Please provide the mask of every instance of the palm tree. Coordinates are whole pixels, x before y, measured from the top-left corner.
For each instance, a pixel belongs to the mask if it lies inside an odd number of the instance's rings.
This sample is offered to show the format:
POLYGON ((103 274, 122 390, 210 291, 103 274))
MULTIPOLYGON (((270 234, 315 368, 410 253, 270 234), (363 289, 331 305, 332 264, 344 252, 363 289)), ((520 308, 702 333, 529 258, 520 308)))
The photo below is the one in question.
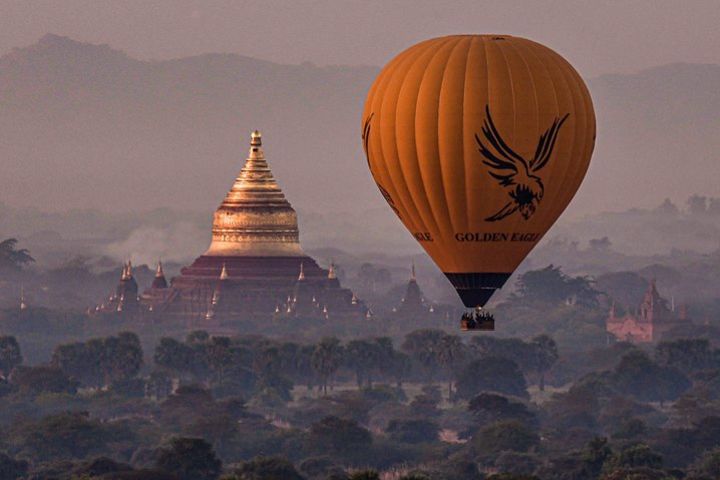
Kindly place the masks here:
POLYGON ((15 270, 19 270, 29 263, 35 262, 35 260, 29 253, 28 249, 17 249, 15 248, 18 242, 18 240, 14 238, 10 238, 0 242, 0 269, 7 268, 15 270))
POLYGON ((531 343, 533 355, 533 369, 539 373, 539 390, 544 392, 545 386, 545 374, 555 363, 558 360, 559 356, 556 342, 552 338, 547 335, 543 334, 532 339, 531 343))
POLYGON ((423 366, 427 374, 425 377, 427 384, 432 384, 434 379, 434 373, 439 365, 438 354, 442 339, 447 335, 444 331, 437 329, 423 329, 416 330, 406 335, 402 349, 411 355, 419 364, 423 366))
POLYGON ((465 357, 465 346, 459 336, 455 335, 445 335, 439 342, 437 353, 437 360, 440 366, 444 368, 448 374, 448 399, 452 399, 453 370, 465 357))
POLYGON ((363 339, 349 341, 345 350, 345 359, 347 366, 353 369, 355 373, 358 389, 362 388, 365 381, 370 379, 369 370, 373 367, 374 347, 370 341, 363 339))
POLYGON ((342 360, 342 348, 338 339, 334 337, 324 337, 316 347, 313 353, 312 360, 313 367, 321 377, 321 386, 324 394, 327 394, 328 379, 336 372, 339 367, 342 360))

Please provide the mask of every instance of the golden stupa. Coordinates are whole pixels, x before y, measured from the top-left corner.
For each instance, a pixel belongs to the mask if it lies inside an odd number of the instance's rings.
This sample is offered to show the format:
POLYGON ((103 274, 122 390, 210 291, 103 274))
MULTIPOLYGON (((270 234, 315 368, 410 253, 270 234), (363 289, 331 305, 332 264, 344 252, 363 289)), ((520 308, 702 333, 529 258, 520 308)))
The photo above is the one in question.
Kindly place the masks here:
POLYGON ((335 316, 364 318, 366 307, 353 301, 354 295, 351 291, 341 287, 333 266, 330 270, 322 269, 313 258, 305 254, 300 246, 297 215, 278 185, 265 159, 260 131, 251 133, 250 151, 243 167, 214 215, 211 242, 207 251, 188 266, 164 288, 150 287, 141 297, 146 310, 155 319, 175 319, 189 326, 205 328, 232 325, 245 319, 272 318, 285 311, 290 316, 327 319, 335 316))
POLYGON ((262 147, 261 133, 257 130, 251 133, 250 151, 245 164, 224 200, 214 215, 211 244, 205 255, 210 256, 304 256, 299 241, 299 233, 296 213, 279 187, 266 161, 262 147))

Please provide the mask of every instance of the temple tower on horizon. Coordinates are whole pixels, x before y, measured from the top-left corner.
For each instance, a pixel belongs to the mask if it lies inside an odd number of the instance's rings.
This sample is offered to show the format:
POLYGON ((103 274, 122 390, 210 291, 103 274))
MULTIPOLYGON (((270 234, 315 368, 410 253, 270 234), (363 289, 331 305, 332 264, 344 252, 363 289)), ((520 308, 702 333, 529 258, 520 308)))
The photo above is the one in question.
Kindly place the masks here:
POLYGON ((313 258, 304 253, 300 245, 297 215, 277 183, 265 158, 260 131, 252 131, 249 153, 243 167, 214 215, 211 241, 208 249, 167 284, 160 263, 151 287, 144 291, 140 297, 142 316, 157 321, 177 322, 189 328, 220 328, 231 329, 243 320, 276 319, 283 317, 304 317, 323 321, 335 317, 350 317, 365 318, 368 309, 348 289, 342 288, 335 274, 333 265, 329 270, 322 269, 313 258))

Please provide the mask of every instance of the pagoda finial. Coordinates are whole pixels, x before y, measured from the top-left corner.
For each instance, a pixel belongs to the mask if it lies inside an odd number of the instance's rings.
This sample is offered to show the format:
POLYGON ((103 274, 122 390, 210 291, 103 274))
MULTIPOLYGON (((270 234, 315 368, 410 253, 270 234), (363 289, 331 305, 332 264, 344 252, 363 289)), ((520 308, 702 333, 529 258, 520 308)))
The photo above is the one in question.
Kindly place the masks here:
POLYGON ((128 272, 127 265, 128 264, 124 263, 122 268, 121 277, 121 281, 129 279, 128 278, 128 272))
POLYGON ((163 277, 164 277, 164 273, 163 269, 162 262, 159 260, 157 264, 156 272, 155 276, 156 278, 163 277))
POLYGON ((331 261, 330 266, 328 272, 328 279, 334 279, 336 278, 335 265, 333 261, 331 261))
POLYGON ((301 262, 300 265, 300 272, 298 277, 298 281, 300 281, 305 280, 304 267, 304 262, 301 262))
POLYGON ((132 267, 131 260, 128 260, 127 263, 126 267, 127 271, 126 275, 128 279, 132 277, 132 267))
POLYGON ((24 292, 24 285, 21 284, 20 306, 20 311, 25 310, 27 309, 27 305, 25 301, 24 292))
POLYGON ((258 147, 262 145, 262 136, 260 131, 256 130, 254 130, 251 134, 251 146, 256 147, 258 147))
POLYGON ((228 274, 227 270, 226 265, 224 262, 223 264, 219 279, 222 280, 224 280, 228 278, 228 274))

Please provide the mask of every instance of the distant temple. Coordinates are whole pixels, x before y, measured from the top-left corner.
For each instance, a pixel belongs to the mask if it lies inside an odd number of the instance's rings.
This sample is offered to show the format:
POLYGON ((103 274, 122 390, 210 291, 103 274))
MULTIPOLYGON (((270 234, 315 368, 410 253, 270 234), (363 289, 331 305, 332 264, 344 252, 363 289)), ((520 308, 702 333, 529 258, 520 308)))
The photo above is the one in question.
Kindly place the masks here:
POLYGON ((400 317, 404 317, 413 318, 419 316, 426 316, 435 312, 434 306, 427 303, 423 294, 417 282, 415 267, 414 262, 411 267, 411 274, 407 284, 405 293, 401 300, 400 305, 392 310, 400 317))
POLYGON ((114 293, 109 296, 106 301, 95 307, 94 313, 117 313, 130 316, 134 316, 140 312, 140 299, 138 295, 138 285, 132 274, 132 265, 129 260, 122 268, 121 277, 114 293))
POLYGON ((151 286, 139 295, 130 264, 126 265, 115 293, 103 304, 95 308, 96 313, 123 312, 151 320, 179 322, 190 328, 208 328, 230 326, 244 320, 302 318, 325 320, 335 317, 365 318, 370 312, 349 289, 342 288, 331 264, 329 270, 322 269, 314 259, 304 253, 299 242, 299 232, 296 213, 277 184, 264 156, 260 131, 252 132, 249 155, 240 173, 214 216, 211 242, 208 250, 168 283, 160 262, 151 286))
POLYGON ((616 315, 616 307, 613 303, 606 322, 606 330, 618 340, 636 343, 647 343, 659 341, 665 333, 677 327, 687 326, 690 322, 687 318, 685 306, 681 308, 679 313, 675 312, 674 301, 671 305, 659 295, 654 279, 649 285, 642 302, 635 312, 629 312, 621 316, 616 315))

